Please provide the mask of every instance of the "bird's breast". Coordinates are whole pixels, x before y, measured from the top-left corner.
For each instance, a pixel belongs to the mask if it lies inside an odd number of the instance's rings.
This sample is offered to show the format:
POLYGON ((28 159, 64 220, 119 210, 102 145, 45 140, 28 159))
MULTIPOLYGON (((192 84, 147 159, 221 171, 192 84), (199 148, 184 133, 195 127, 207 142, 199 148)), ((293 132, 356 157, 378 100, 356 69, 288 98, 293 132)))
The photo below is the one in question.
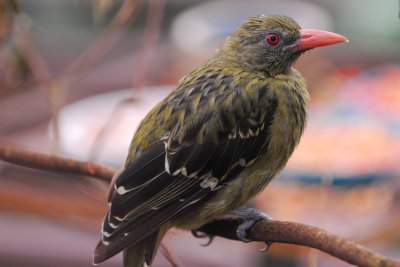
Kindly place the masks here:
POLYGON ((202 218, 208 218, 219 213, 222 214, 237 207, 242 206, 258 193, 263 190, 268 183, 283 169, 299 141, 306 123, 306 112, 308 101, 308 94, 304 86, 300 88, 302 84, 298 82, 288 83, 293 86, 291 88, 286 81, 286 87, 272 89, 271 93, 277 98, 277 106, 274 113, 274 118, 270 125, 270 133, 269 140, 266 140, 269 144, 266 150, 262 151, 256 161, 241 172, 237 178, 231 181, 217 193, 217 194, 205 207, 202 212, 202 218))

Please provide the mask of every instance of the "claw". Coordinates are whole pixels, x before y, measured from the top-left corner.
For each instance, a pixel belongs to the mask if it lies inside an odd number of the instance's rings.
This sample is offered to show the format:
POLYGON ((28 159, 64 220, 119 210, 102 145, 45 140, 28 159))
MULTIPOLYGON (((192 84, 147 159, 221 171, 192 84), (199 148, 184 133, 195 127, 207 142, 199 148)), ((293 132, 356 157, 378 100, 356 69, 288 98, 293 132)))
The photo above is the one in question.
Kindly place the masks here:
POLYGON ((208 241, 206 243, 202 244, 199 244, 204 247, 205 247, 210 245, 213 241, 215 236, 213 235, 207 234, 203 232, 196 230, 198 229, 194 229, 192 230, 191 231, 192 235, 197 238, 208 238, 208 241))
POLYGON ((265 242, 265 246, 262 248, 257 250, 260 252, 264 252, 268 251, 272 244, 272 242, 267 242, 269 241, 265 242))
POLYGON ((197 230, 198 229, 195 229, 191 230, 192 235, 197 238, 204 238, 208 236, 208 235, 202 232, 197 230))
POLYGON ((215 236, 213 235, 207 235, 208 239, 209 240, 205 243, 204 244, 200 244, 201 246, 206 247, 210 245, 213 241, 215 236))

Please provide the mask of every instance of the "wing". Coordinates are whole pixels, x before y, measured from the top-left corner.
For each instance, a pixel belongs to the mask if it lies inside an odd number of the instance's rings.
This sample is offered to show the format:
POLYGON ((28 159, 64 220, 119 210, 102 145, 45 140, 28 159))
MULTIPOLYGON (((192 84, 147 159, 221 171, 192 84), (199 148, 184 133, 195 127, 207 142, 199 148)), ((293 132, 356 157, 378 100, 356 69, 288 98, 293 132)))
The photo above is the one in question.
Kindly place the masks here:
POLYGON ((156 142, 143 152, 137 159, 130 163, 114 184, 109 211, 103 223, 102 239, 97 246, 95 253, 95 261, 100 262, 114 255, 130 245, 137 243, 158 230, 161 226, 169 221, 188 214, 194 211, 214 196, 219 189, 223 187, 233 179, 245 168, 253 163, 261 153, 267 149, 270 141, 270 127, 277 104, 276 97, 272 94, 266 96, 268 88, 264 87, 253 93, 257 99, 245 99, 244 87, 217 101, 219 108, 215 110, 201 110, 202 116, 187 117, 178 123, 165 138, 156 142))

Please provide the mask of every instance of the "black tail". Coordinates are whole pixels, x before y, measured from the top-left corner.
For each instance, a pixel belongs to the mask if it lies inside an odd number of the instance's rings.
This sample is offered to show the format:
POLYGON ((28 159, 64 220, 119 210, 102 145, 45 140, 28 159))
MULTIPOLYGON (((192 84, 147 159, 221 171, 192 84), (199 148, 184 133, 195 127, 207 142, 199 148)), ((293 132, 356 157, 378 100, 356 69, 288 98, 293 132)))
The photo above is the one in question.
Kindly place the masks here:
POLYGON ((123 267, 150 267, 156 255, 158 248, 165 233, 162 229, 160 229, 138 243, 133 245, 129 247, 123 251, 123 267))

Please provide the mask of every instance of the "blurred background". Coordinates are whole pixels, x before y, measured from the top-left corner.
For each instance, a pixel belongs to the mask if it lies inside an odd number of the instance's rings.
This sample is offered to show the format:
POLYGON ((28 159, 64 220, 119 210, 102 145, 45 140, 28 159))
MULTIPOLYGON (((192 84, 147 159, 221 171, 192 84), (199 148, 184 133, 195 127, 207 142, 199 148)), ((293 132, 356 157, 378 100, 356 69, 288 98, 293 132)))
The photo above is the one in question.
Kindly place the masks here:
MULTIPOLYGON (((123 165, 131 136, 143 116, 175 86, 181 77, 211 57, 218 44, 248 17, 260 14, 283 14, 291 16, 304 28, 315 28, 333 31, 348 37, 350 43, 319 49, 305 54, 295 65, 307 79, 312 98, 309 123, 299 146, 284 172, 254 201, 256 205, 275 219, 295 221, 317 226, 353 240, 389 257, 400 258, 400 25, 398 1, 348 0, 328 1, 262 0, 258 1, 132 0, 121 1, 105 0, 1 0, 0 5, 0 142, 48 153, 97 162, 118 168, 123 165)), ((92 252, 100 236, 100 224, 106 209, 105 193, 108 186, 94 180, 39 171, 0 162, 0 266, 91 266, 92 252)), ((292 245, 274 244, 267 253, 256 252, 263 244, 246 244, 217 238, 211 246, 204 248, 188 233, 173 230, 164 241, 185 266, 347 266, 349 265, 317 251, 292 245)), ((99 266, 122 266, 120 254, 99 266)), ((160 252, 154 266, 171 266, 160 252)))

